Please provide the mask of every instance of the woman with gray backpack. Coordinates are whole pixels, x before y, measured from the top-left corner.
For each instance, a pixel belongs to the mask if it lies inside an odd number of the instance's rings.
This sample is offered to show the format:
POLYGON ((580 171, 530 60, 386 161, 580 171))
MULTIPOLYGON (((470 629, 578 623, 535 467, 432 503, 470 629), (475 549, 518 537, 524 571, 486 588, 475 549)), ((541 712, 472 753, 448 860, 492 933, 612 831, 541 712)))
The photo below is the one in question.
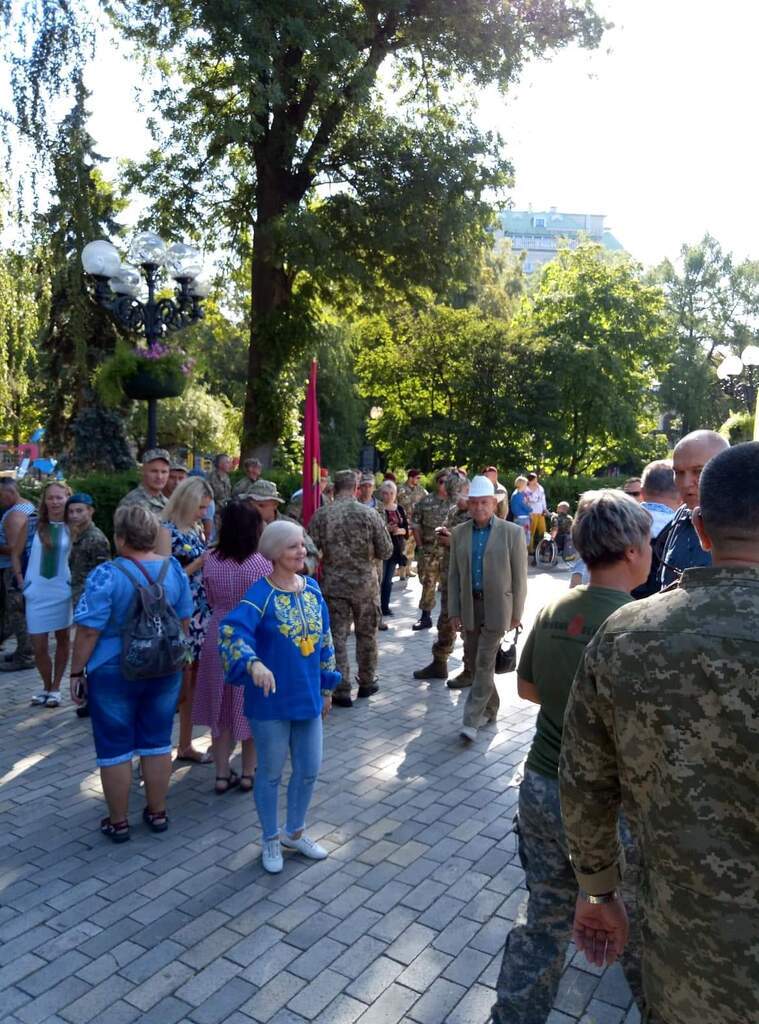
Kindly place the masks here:
POLYGON ((71 696, 76 705, 88 700, 98 764, 109 815, 101 821, 101 832, 118 844, 129 839, 128 805, 132 758, 139 755, 147 802, 143 812, 143 821, 154 832, 164 832, 168 826, 166 799, 171 773, 172 727, 187 650, 187 631, 193 605, 187 576, 175 558, 163 558, 155 551, 161 525, 153 513, 139 505, 120 507, 114 515, 115 546, 119 555, 111 562, 100 565, 90 574, 74 615, 77 627, 71 673, 71 696))

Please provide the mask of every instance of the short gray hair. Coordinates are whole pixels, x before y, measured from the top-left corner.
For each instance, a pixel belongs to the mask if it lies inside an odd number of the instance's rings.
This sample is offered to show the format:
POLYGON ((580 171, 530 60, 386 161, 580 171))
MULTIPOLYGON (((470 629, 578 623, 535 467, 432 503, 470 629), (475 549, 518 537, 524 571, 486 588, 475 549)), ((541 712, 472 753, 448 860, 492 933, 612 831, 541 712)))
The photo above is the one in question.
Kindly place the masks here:
POLYGON ((154 549, 157 542, 161 526, 157 517, 153 512, 141 505, 134 504, 118 508, 114 514, 114 535, 119 538, 127 545, 137 551, 150 551, 154 549))
POLYGON ((677 496, 677 490, 675 482, 672 460, 658 460, 648 464, 642 472, 641 483, 642 489, 647 496, 663 496, 672 498, 677 496))
POLYGON ((290 545, 295 539, 304 540, 304 530, 299 524, 288 520, 275 520, 264 528, 258 544, 258 552, 273 563, 277 561, 286 547, 290 545))
POLYGON ((380 495, 387 492, 391 491, 397 495, 397 487, 396 483, 390 480, 384 480, 381 484, 378 490, 380 495))
POLYGON ((621 559, 628 548, 642 548, 644 544, 650 541, 651 516, 635 499, 618 490, 602 489, 583 493, 580 497, 572 529, 573 544, 589 568, 613 563, 621 559))

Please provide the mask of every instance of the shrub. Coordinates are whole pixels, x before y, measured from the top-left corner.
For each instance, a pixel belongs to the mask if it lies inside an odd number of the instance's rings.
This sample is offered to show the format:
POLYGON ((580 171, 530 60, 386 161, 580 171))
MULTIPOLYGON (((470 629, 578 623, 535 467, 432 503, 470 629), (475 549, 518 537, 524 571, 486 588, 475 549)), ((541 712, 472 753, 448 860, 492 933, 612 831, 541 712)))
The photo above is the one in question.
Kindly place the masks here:
POLYGON ((743 411, 744 412, 733 412, 723 424, 720 428, 719 433, 729 442, 731 446, 754 440, 754 426, 755 418, 751 413, 743 411))

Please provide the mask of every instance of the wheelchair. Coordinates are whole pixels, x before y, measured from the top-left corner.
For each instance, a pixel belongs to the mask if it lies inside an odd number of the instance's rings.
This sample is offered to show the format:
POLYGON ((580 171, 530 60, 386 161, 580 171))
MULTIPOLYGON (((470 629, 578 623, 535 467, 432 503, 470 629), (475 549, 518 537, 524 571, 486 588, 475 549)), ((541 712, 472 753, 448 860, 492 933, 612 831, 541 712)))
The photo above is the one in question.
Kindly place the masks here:
POLYGON ((569 566, 576 560, 577 554, 572 543, 571 536, 564 535, 564 543, 560 549, 555 539, 551 537, 550 533, 546 532, 541 540, 536 546, 533 556, 534 565, 541 569, 551 569, 556 567, 561 559, 564 565, 569 566))

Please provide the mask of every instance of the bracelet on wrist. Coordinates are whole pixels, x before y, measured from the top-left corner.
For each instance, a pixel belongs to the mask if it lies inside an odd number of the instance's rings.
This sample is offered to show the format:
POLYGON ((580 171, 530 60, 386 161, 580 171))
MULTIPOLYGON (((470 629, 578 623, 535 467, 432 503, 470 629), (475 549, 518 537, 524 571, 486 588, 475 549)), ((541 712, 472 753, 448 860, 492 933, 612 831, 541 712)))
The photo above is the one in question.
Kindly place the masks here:
POLYGON ((616 901, 619 897, 619 893, 616 889, 603 894, 592 895, 580 890, 580 895, 584 901, 592 905, 597 905, 608 904, 616 901))
POLYGON ((322 689, 321 692, 321 696, 323 697, 327 697, 332 698, 333 694, 333 691, 328 689, 322 689))

